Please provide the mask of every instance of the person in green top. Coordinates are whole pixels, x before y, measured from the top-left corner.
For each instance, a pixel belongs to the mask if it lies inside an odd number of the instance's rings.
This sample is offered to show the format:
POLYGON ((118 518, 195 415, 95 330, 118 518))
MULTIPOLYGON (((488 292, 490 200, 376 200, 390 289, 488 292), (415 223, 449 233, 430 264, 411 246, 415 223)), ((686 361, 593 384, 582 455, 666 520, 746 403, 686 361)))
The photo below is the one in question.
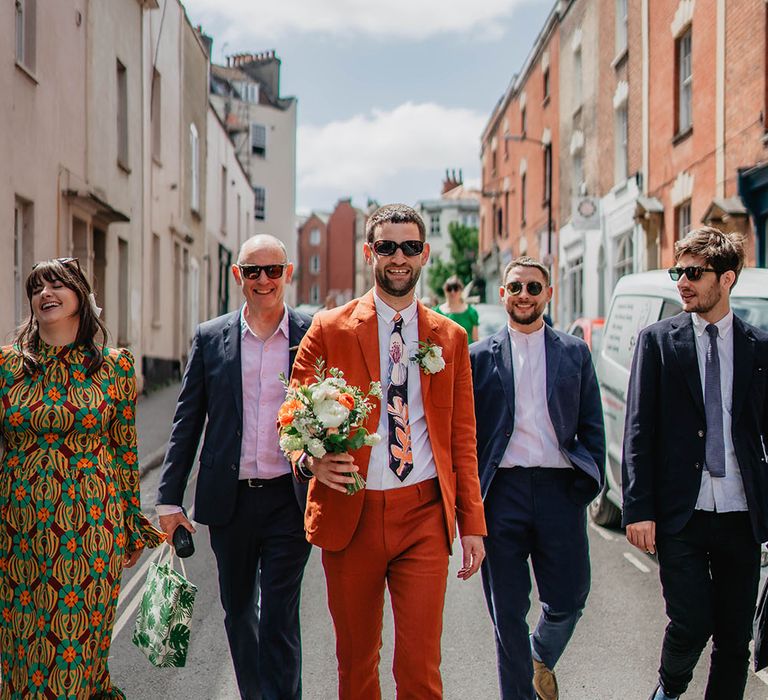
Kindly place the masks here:
POLYGON ((462 294, 464 285, 458 276, 453 275, 446 280, 443 286, 446 302, 435 307, 436 311, 457 323, 466 330, 469 342, 478 341, 478 330, 479 320, 477 311, 463 299, 462 294))

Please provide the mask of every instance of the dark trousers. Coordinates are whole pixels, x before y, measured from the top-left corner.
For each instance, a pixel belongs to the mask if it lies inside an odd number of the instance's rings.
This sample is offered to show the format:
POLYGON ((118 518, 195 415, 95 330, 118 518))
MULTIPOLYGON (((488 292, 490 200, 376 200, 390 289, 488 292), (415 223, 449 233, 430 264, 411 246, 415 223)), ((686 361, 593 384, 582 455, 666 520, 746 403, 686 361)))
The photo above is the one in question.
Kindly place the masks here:
POLYGON ((485 500, 485 509, 488 535, 485 541, 486 557, 482 565, 483 588, 495 631, 500 689, 502 700, 532 700, 536 697, 532 684, 532 652, 551 669, 562 655, 585 605, 590 586, 590 566, 586 525, 586 509, 572 501, 568 494, 574 475, 571 469, 517 468, 498 469, 485 500), (542 604, 542 614, 530 639, 526 618, 530 605, 531 584, 529 558, 533 568, 542 604))
POLYGON ((704 700, 738 700, 743 697, 747 676, 750 642, 760 574, 760 545, 755 541, 747 512, 719 513, 696 511, 683 529, 674 535, 658 534, 656 540, 661 580, 667 615, 670 621, 664 635, 659 673, 661 683, 668 695, 677 696, 685 693, 700 655, 711 636, 713 640, 710 671, 704 700))
POLYGON ((298 700, 301 696, 301 644, 299 620, 300 586, 311 546, 305 539, 302 513, 297 502, 289 474, 263 487, 251 489, 241 480, 234 517, 227 526, 210 528, 211 545, 217 560, 221 600, 225 615, 225 627, 242 700, 298 700))

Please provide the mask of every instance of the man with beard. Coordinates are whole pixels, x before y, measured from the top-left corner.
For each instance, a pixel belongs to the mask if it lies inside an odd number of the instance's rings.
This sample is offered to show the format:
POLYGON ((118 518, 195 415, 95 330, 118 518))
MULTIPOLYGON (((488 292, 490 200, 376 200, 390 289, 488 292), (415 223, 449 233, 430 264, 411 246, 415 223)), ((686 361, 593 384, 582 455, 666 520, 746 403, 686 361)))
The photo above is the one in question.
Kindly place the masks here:
POLYGON ((628 391, 622 470, 623 516, 628 541, 645 553, 657 552, 664 600, 669 621, 663 640, 658 685, 651 695, 652 700, 676 699, 686 691, 696 664, 711 635, 713 643, 705 700, 737 700, 743 697, 748 668, 749 646, 760 572, 760 543, 768 540, 768 472, 765 437, 768 433, 768 335, 734 316, 728 299, 746 259, 741 237, 704 226, 675 244, 675 267, 668 269, 682 299, 683 313, 648 326, 638 335, 628 391))
POLYGON ((590 586, 590 566, 586 525, 586 505, 599 493, 604 481, 605 443, 602 408, 590 351, 583 341, 545 325, 543 315, 552 293, 548 268, 530 257, 520 257, 507 264, 499 293, 509 317, 508 327, 470 347, 477 427, 477 447, 480 478, 488 530, 482 576, 485 595, 495 631, 501 699, 506 700, 555 700, 559 697, 554 668, 565 649, 585 605, 590 586), (536 578, 542 610, 536 628, 530 638, 526 617, 530 604, 529 559, 536 578))
POLYGON ((311 479, 305 521, 308 540, 322 548, 329 606, 336 633, 340 699, 345 700, 378 700, 381 696, 378 673, 385 586, 389 589, 394 617, 394 673, 399 699, 424 700, 441 698, 440 649, 443 607, 450 549, 458 523, 464 560, 457 576, 465 581, 478 570, 484 555, 483 538, 486 533, 477 470, 470 367, 466 331, 415 300, 414 288, 429 254, 423 221, 415 210, 400 204, 382 206, 368 219, 363 254, 374 273, 374 290, 337 309, 317 313, 298 351, 291 378, 303 384, 313 381, 316 359, 324 358, 326 366, 340 368, 349 384, 367 389, 371 381, 381 381, 383 396, 364 426, 383 438, 376 446, 295 462, 296 475, 311 479), (357 472, 367 481, 365 489, 347 496, 346 485, 355 482, 350 473, 357 472), (423 358, 426 345, 432 348, 429 360, 423 358))

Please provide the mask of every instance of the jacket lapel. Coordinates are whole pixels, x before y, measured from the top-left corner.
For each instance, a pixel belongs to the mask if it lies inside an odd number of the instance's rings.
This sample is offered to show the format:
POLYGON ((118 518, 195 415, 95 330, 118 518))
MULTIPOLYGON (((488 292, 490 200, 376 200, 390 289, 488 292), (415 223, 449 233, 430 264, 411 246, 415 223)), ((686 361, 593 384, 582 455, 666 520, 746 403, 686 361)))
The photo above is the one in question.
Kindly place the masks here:
POLYGON ((751 379, 755 352, 755 341, 751 334, 738 317, 734 315, 733 322, 733 349, 734 353, 733 369, 732 424, 735 426, 748 393, 751 379))
POLYGON ((353 312, 351 320, 355 329, 355 334, 371 381, 381 381, 380 370, 378 324, 373 294, 370 290, 366 295, 363 296, 353 312))
POLYGON ((227 371, 234 397, 235 404, 239 418, 242 422, 242 388, 241 351, 240 312, 234 312, 223 330, 224 356, 227 367, 227 371))
POLYGON ((289 322, 289 366, 288 377, 290 375, 299 345, 308 327, 304 319, 294 312, 293 308, 288 308, 289 322))
MULTIPOLYGON (((418 338, 420 342, 430 341, 437 346, 441 345, 438 335, 438 324, 434 321, 429 319, 426 308, 421 302, 417 301, 417 310, 418 338)), ((431 385, 431 375, 423 371, 419 366, 419 374, 423 406, 428 406, 427 399, 431 385)), ((419 349, 415 347, 414 352, 419 349)))
POLYGON ((508 332, 506 325, 502 330, 496 333, 491 340, 491 347, 496 368, 505 396, 509 412, 514 422, 515 412, 515 392, 514 373, 512 361, 511 344, 508 332))
MULTIPOLYGON (((546 372, 547 402, 550 402, 555 385, 556 386, 562 351, 562 343, 553 330, 545 324, 544 330, 545 336, 545 354, 546 372)), ((549 414, 552 415, 551 409, 549 414)))
POLYGON ((690 313, 678 318, 673 326, 670 336, 681 371, 686 380, 694 400, 695 405, 701 413, 705 415, 703 396, 693 324, 690 313))

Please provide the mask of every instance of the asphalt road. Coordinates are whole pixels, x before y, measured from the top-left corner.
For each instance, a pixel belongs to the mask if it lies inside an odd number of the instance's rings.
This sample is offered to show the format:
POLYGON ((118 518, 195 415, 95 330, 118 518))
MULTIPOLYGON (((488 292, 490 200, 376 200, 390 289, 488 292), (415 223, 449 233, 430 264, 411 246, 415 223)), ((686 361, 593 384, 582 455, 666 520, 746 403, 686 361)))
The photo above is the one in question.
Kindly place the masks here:
MULTIPOLYGON (((592 526, 589 530, 594 581, 587 607, 570 646, 556 668, 563 700, 646 700, 655 681, 661 636, 666 623, 655 561, 631 548, 622 533, 592 526)), ((209 546, 206 528, 199 527, 195 540, 197 552, 187 563, 188 578, 198 586, 189 657, 185 669, 154 669, 131 642, 135 609, 151 555, 146 555, 124 579, 110 662, 113 679, 130 700, 151 700, 158 698, 193 700, 237 700, 238 696, 223 627, 223 615, 218 599, 215 562, 209 546)), ((445 699, 468 698, 479 700, 498 698, 493 634, 482 594, 479 576, 463 583, 454 578, 461 559, 453 557, 446 604, 442 663, 445 699)), ((326 605, 325 585, 318 551, 313 551, 305 576, 302 605, 303 661, 304 700, 330 700, 337 696, 333 631, 326 605)), ((395 698, 394 685, 391 677, 392 649, 391 613, 386 612, 381 668, 383 698, 395 698)), ((750 674, 745 700, 768 700, 768 673, 760 677, 750 674)), ((702 658, 686 698, 702 698, 708 667, 707 658, 702 658)), ((153 504, 159 471, 147 473, 142 486, 143 504, 153 504)), ((539 612, 535 601, 529 614, 533 623, 539 612)))

